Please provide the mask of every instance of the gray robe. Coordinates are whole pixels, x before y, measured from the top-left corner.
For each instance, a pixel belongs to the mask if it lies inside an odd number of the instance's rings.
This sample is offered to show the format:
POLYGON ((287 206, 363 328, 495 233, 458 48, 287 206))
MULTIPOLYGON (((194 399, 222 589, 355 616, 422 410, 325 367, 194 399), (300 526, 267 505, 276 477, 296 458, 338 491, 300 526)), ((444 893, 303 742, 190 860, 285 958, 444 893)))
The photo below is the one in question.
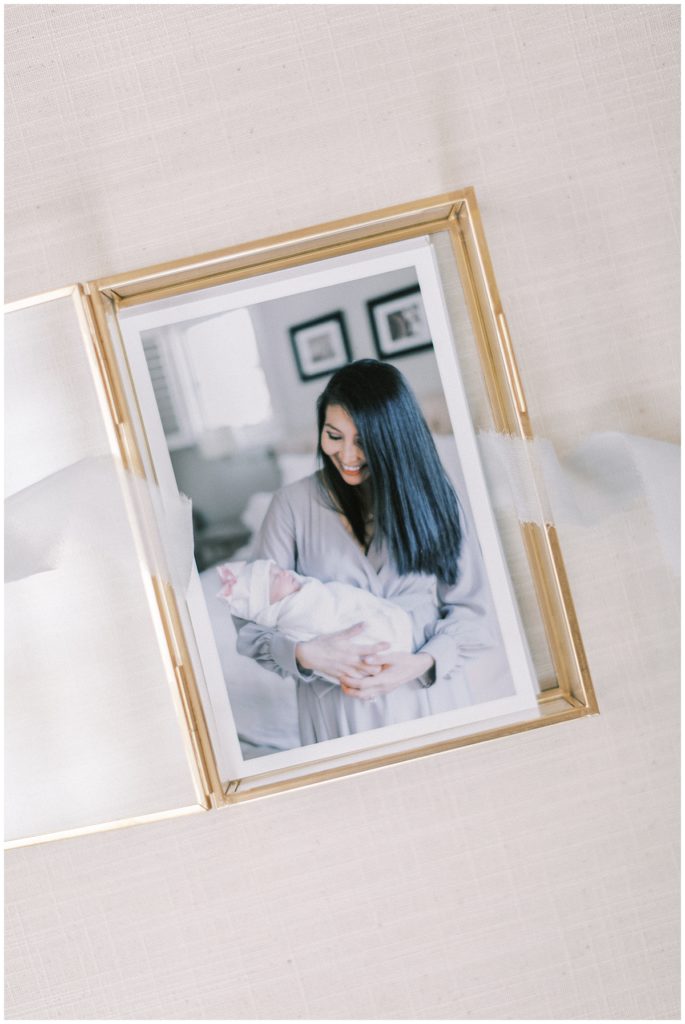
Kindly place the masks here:
POLYGON ((301 742, 305 745, 447 711, 474 703, 463 669, 469 661, 500 645, 499 632, 491 606, 481 554, 472 528, 461 510, 462 545, 457 584, 448 587, 431 576, 416 574, 400 576, 387 557, 384 544, 372 543, 366 555, 339 515, 322 496, 315 474, 275 492, 252 553, 254 558, 271 558, 281 567, 328 582, 336 580, 364 588, 403 607, 412 617, 414 649, 430 653, 435 660, 435 682, 428 687, 426 679, 412 681, 371 702, 343 694, 341 688, 300 669, 295 658, 295 642, 277 631, 235 617, 238 653, 251 657, 280 676, 292 676, 296 681, 301 742))

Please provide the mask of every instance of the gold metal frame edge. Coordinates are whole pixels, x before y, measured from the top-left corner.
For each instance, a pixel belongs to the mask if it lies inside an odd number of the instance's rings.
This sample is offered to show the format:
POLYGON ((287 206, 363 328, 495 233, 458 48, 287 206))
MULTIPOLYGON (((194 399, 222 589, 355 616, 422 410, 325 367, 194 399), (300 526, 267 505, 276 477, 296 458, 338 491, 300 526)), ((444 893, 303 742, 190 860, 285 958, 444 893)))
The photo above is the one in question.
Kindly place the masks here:
POLYGON ((64 287, 33 295, 4 304, 3 308, 3 312, 7 314, 25 309, 31 307, 71 296, 79 288, 79 284, 72 284, 64 287))
POLYGON ((111 821, 90 826, 83 826, 52 833, 48 833, 16 840, 7 840, 4 844, 4 850, 16 849, 58 840, 68 839, 90 834, 116 830, 122 828, 168 820, 178 817, 203 812, 207 809, 200 805, 188 805, 179 808, 111 821))
POLYGON ((549 713, 540 717, 511 725, 498 727, 465 736, 430 744, 410 750, 368 759, 352 764, 317 770, 289 779, 252 785, 248 788, 242 788, 245 780, 237 779, 226 784, 225 804, 229 805, 329 781, 349 775, 382 768, 408 761, 447 753, 458 748, 499 739, 548 726, 587 717, 594 717, 590 709, 562 698, 567 707, 563 710, 549 713))
MULTIPOLYGON (((425 213, 461 202, 474 192, 471 187, 388 207, 280 234, 176 260, 150 265, 137 270, 90 281, 89 286, 101 291, 108 290, 115 292, 122 287, 160 279, 185 270, 207 268, 225 261, 263 252, 268 252, 291 245, 310 242, 347 231, 425 213)), ((448 217, 440 219, 443 224, 448 217)), ((150 301, 146 298, 140 301, 150 301)))
MULTIPOLYGON (((173 668, 174 682, 185 732, 192 752, 192 770, 206 809, 223 802, 223 787, 216 766, 216 760, 183 631, 180 623, 173 590, 156 577, 150 577, 155 599, 155 609, 165 641, 167 655, 173 668)), ((89 312, 88 323, 91 344, 96 356, 97 370, 103 390, 107 398, 110 414, 115 420, 117 440, 124 467, 146 479, 145 464, 137 445, 125 393, 116 364, 108 329, 102 294, 84 289, 80 291, 84 307, 89 312)))

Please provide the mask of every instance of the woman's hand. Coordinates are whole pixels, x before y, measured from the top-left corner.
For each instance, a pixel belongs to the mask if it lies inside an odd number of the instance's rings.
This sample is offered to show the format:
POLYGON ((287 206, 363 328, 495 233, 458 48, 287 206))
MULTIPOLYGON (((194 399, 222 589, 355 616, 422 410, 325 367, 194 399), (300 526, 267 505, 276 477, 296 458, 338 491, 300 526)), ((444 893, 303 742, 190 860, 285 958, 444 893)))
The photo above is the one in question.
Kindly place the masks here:
POLYGON ((402 652, 394 652, 386 655, 367 655, 364 660, 368 668, 382 666, 382 671, 362 678, 355 678, 348 676, 341 678, 343 692, 358 699, 370 701, 420 677, 435 665, 434 657, 426 653, 411 654, 402 652))
POLYGON ((381 663, 366 660, 377 656, 389 647, 388 643, 383 642, 367 645, 356 645, 350 640, 363 631, 365 624, 361 622, 349 628, 334 633, 321 635, 305 642, 299 642, 295 649, 296 662, 303 669, 312 671, 316 674, 323 674, 342 681, 358 681, 381 673, 381 663))

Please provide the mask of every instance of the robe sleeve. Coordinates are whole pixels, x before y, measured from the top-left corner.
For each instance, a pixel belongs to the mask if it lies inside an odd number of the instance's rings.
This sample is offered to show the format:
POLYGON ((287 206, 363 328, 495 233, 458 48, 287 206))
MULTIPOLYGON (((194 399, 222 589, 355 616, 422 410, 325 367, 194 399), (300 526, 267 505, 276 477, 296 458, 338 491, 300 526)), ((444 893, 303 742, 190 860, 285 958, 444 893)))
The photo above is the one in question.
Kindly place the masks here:
MULTIPOLYGON (((296 641, 287 637, 274 628, 267 628, 253 622, 233 616, 237 634, 237 650, 239 654, 252 658, 265 668, 285 677, 289 676, 306 680, 312 678, 312 673, 301 670, 296 661, 295 653, 296 641)), ((252 559, 267 558, 273 559, 279 567, 292 570, 296 567, 297 551, 295 521, 292 507, 283 492, 279 491, 273 497, 256 540, 252 559)))
POLYGON ((435 681, 448 677, 470 659, 499 643, 483 560, 475 530, 460 505, 460 521, 462 536, 457 582, 453 585, 438 581, 437 592, 439 615, 433 633, 420 650, 431 655, 435 660, 435 681))

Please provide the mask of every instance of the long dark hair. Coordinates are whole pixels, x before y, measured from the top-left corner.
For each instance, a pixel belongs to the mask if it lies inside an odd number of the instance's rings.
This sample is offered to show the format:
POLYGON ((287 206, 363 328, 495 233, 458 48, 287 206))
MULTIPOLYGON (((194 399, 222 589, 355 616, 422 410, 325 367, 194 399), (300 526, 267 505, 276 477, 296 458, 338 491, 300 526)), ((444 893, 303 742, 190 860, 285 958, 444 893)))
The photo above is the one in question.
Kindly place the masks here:
POLYGON ((348 485, 320 446, 328 406, 341 406, 354 422, 370 475, 376 536, 385 540, 392 561, 400 574, 415 573, 433 574, 443 582, 456 583, 461 542, 460 519, 456 494, 439 458, 431 434, 412 391, 402 374, 391 364, 362 358, 343 367, 332 376, 317 403, 319 438, 319 451, 325 488, 346 518, 362 547, 365 542, 365 522, 359 485, 348 485))

